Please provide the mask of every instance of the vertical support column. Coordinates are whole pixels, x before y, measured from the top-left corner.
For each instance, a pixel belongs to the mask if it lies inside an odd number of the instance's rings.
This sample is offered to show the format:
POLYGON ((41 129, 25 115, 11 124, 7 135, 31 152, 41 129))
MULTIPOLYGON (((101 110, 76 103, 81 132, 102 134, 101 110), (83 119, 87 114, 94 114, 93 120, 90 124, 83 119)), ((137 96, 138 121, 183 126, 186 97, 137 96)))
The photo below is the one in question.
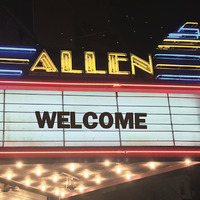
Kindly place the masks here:
POLYGON ((167 92, 167 97, 169 110, 170 120, 172 133, 173 145, 176 146, 175 141, 174 133, 172 119, 171 109, 170 102, 169 95, 167 92))
MULTIPOLYGON (((62 112, 64 112, 64 92, 62 90, 62 112)), ((63 128, 63 145, 65 148, 65 128, 63 128)))
POLYGON ((3 139, 2 143, 2 147, 6 146, 5 145, 5 90, 3 90, 3 136, 2 141, 3 139))
MULTIPOLYGON (((117 108, 117 112, 119 112, 118 99, 118 92, 115 92, 116 96, 116 102, 117 108)), ((120 141, 120 146, 122 146, 121 137, 121 129, 119 125, 119 141, 120 139, 119 143, 120 141)))

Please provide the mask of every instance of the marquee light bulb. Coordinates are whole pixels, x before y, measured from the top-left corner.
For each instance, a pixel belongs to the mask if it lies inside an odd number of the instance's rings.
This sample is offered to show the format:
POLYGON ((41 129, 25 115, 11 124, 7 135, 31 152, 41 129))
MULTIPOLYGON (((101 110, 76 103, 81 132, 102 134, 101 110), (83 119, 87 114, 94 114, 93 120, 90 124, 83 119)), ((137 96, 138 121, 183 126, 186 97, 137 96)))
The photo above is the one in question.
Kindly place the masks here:
POLYGON ((39 169, 38 168, 36 172, 37 176, 40 176, 41 174, 41 170, 39 169))
POLYGON ((80 192, 83 192, 83 188, 82 185, 79 189, 80 192))
POLYGON ((46 189, 45 185, 44 187, 43 185, 41 189, 43 190, 41 191, 43 191, 47 190, 46 189))
POLYGON ((30 181, 28 180, 26 180, 25 184, 26 186, 30 186, 30 181))
POLYGON ((110 165, 110 161, 107 160, 104 162, 105 166, 109 166, 110 165))
POLYGON ((189 165, 191 164, 191 160, 190 159, 186 159, 185 162, 188 166, 189 165))
POLYGON ((21 168, 23 164, 21 163, 23 162, 17 162, 16 165, 18 168, 21 168))
POLYGON ((60 190, 56 190, 55 193, 57 195, 59 195, 60 192, 58 191, 60 190))
POLYGON ((98 183, 99 185, 101 181, 98 177, 96 180, 97 185, 98 183))
POLYGON ((87 172, 85 172, 84 175, 85 178, 88 178, 89 177, 89 173, 87 172))
POLYGON ((154 162, 150 162, 150 167, 151 169, 155 169, 156 166, 154 162))
POLYGON ((7 179, 10 180, 12 179, 12 175, 10 174, 11 173, 7 174, 7 179))
POLYGON ((126 177, 127 181, 128 180, 131 178, 130 174, 127 174, 126 177))
POLYGON ((70 166, 70 171, 75 171, 75 166, 76 165, 72 164, 70 166))
POLYGON ((56 182, 58 181, 58 177, 56 175, 53 177, 53 181, 56 182))
POLYGON ((61 194, 61 197, 64 197, 65 195, 65 193, 63 191, 61 194))
POLYGON ((121 168, 119 166, 117 169, 117 173, 120 174, 121 172, 121 168))

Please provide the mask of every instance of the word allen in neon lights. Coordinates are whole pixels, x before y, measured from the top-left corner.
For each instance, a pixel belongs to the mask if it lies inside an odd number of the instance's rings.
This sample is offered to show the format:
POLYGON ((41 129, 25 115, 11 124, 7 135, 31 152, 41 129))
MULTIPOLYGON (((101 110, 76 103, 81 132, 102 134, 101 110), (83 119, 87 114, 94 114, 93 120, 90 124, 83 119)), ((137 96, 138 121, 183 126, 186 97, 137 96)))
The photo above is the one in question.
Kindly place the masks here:
MULTIPOLYGON (((152 75, 153 75, 153 68, 152 59, 150 55, 149 56, 149 62, 146 61, 133 54, 130 54, 131 69, 131 73, 130 71, 123 71, 119 69, 119 66, 120 62, 125 62, 129 61, 129 58, 128 58, 126 53, 119 53, 109 52, 108 55, 108 72, 105 70, 97 70, 96 67, 96 61, 95 52, 91 51, 85 51, 84 54, 85 64, 85 73, 90 74, 103 74, 124 75, 128 75, 130 74, 135 75, 135 67, 139 68, 144 71, 152 75)), ((45 50, 43 50, 29 71, 34 72, 35 70, 39 70, 47 72, 58 72, 58 70, 45 50)), ((62 50, 61 53, 61 73, 65 73, 80 74, 84 73, 84 71, 82 70, 74 70, 72 64, 72 51, 62 50)))

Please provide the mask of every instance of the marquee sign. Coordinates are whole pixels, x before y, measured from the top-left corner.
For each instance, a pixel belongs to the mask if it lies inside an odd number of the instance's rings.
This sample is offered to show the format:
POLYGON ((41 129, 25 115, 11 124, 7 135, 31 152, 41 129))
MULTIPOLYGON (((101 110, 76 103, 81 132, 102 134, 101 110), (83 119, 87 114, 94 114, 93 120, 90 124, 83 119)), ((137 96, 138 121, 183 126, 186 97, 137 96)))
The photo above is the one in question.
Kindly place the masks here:
POLYGON ((158 93, 141 93, 87 92, 48 91, 14 90, 1 90, 0 99, 0 136, 1 140, 0 145, 6 147, 26 146, 45 147, 50 146, 55 147, 112 146, 170 146, 200 146, 200 139, 199 100, 200 96, 196 94, 180 94, 158 93))
MULTIPOLYGON (((198 62, 199 56, 188 46, 193 40, 196 49, 197 38, 192 38, 194 33, 188 35, 188 25, 193 32, 197 23, 187 23, 175 33, 176 39, 169 34, 162 42, 175 43, 171 45, 167 44, 158 45, 158 52, 153 57, 149 56, 148 62, 133 54, 111 52, 107 53, 107 70, 97 67, 95 52, 86 50, 83 55, 84 66, 75 67, 72 56, 72 51, 60 50, 59 64, 54 62, 45 49, 38 54, 36 48, 0 46, 0 76, 4 76, 0 81, 0 147, 4 148, 11 147, 17 148, 34 147, 34 149, 45 148, 60 148, 71 155, 65 148, 117 148, 117 152, 123 155, 132 152, 137 154, 139 150, 132 150, 136 147, 143 147, 151 149, 155 147, 170 149, 175 148, 200 147, 200 106, 199 102, 200 96, 200 86, 192 84, 165 84, 156 82, 146 83, 123 82, 120 78, 124 76, 131 78, 138 73, 136 69, 160 80, 192 81, 199 80, 198 73, 199 66, 198 62), (101 76, 106 74, 120 77, 118 82, 78 81, 70 81, 66 77, 75 74, 86 76, 86 74, 101 76), (38 80, 38 76, 31 76, 39 73, 51 78, 38 80), (120 66, 124 62, 130 67, 125 69, 120 66), (20 79, 13 79, 9 77, 20 77, 20 79), (175 44, 179 41, 183 46, 175 44), (194 65, 188 64, 192 60, 194 65), (191 50, 186 52, 185 47, 191 50), (177 62, 181 59, 181 65, 177 62), (57 76, 62 77, 60 81, 57 76)), ((191 150, 190 154, 200 155, 200 150, 191 150)), ((149 150, 142 150, 139 152, 147 154, 149 150)), ((168 153, 180 153, 183 151, 170 151, 168 153)), ((0 152, 0 156, 6 152, 0 152)), ((56 155, 60 152, 54 151, 56 155)))

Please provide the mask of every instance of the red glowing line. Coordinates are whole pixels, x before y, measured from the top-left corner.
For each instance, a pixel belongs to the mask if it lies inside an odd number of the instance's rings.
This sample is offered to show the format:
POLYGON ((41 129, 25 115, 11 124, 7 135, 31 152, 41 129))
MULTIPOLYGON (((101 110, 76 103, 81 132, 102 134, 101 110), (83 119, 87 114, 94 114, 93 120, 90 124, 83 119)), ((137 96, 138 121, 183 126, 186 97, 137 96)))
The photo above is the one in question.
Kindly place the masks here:
POLYGON ((78 83, 70 82, 51 82, 33 81, 16 81, 8 80, 10 81, 2 80, 1 79, 0 83, 11 84, 25 84, 42 85, 52 85, 69 86, 89 86, 102 86, 123 87, 150 87, 161 88, 159 87, 166 88, 188 88, 192 89, 192 88, 196 89, 200 89, 200 84, 199 86, 195 85, 171 85, 153 84, 138 84, 120 83, 94 83, 76 82, 78 83))

